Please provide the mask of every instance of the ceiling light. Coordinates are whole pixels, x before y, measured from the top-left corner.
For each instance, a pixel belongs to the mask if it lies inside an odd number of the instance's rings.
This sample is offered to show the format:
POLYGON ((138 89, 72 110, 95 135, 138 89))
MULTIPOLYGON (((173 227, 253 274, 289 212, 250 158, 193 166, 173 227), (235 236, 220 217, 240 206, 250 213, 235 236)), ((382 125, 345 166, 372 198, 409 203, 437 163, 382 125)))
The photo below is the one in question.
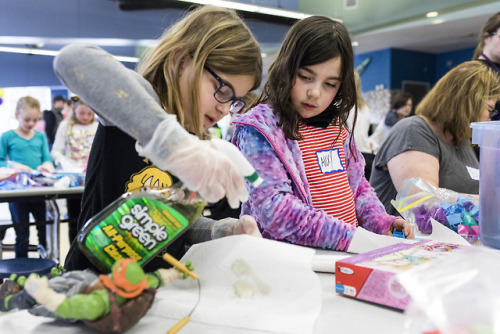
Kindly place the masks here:
MULTIPOLYGON (((26 48, 8 47, 0 46, 0 52, 13 53, 29 54, 34 55, 57 56, 59 53, 59 51, 51 50, 45 50, 33 48, 26 48)), ((113 57, 119 61, 124 62, 133 62, 137 63, 140 59, 136 57, 118 56, 113 55, 113 57)))
POLYGON ((299 20, 313 15, 299 12, 281 9, 277 8, 267 7, 250 4, 229 1, 223 0, 180 0, 180 1, 199 4, 206 5, 210 5, 244 11, 249 12, 264 14, 283 17, 295 19, 299 20))
POLYGON ((426 15, 427 18, 431 18, 435 17, 439 15, 437 11, 430 11, 432 12, 428 12, 426 15))

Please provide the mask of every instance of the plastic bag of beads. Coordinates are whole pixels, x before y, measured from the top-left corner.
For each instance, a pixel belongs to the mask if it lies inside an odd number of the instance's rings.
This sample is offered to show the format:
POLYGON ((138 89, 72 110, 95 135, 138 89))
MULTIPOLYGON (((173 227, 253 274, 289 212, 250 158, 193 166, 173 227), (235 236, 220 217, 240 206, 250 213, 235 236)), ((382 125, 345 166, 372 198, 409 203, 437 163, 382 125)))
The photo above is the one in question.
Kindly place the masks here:
POLYGON ((401 191, 397 194, 396 199, 391 202, 405 220, 415 225, 418 230, 423 234, 430 234, 432 231, 431 218, 446 226, 467 239, 470 243, 474 244, 478 243, 479 237, 478 221, 479 209, 479 199, 456 192, 448 189, 436 188, 426 181, 420 178, 412 178, 404 181, 401 191))

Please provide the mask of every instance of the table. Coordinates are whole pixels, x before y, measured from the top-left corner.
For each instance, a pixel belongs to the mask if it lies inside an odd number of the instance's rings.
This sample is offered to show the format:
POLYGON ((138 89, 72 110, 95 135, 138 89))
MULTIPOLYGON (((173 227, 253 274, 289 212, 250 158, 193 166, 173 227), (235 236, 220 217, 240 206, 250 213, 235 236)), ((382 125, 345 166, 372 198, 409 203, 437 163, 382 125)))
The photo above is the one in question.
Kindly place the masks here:
MULTIPOLYGON (((335 291, 335 275, 327 273, 317 273, 320 279, 322 291, 322 307, 320 315, 316 322, 313 332, 314 334, 349 333, 353 334, 366 333, 400 334, 404 332, 405 316, 403 312, 339 295, 335 291)), ((0 327, 4 333, 31 333, 35 334, 80 333, 96 333, 83 325, 72 325, 54 321, 53 319, 33 316, 26 311, 19 311, 0 315, 0 327)), ((138 334, 142 333, 155 334, 163 334, 177 322, 175 320, 154 316, 146 315, 137 325, 126 333, 131 334, 138 334)), ((180 330, 178 334, 216 333, 247 334, 270 333, 257 331, 208 325, 194 322, 190 322, 180 330)))
POLYGON ((60 212, 56 200, 59 199, 64 199, 81 198, 84 190, 84 186, 79 186, 77 187, 64 188, 48 187, 35 187, 16 190, 0 190, 0 202, 14 202, 44 200, 48 202, 52 209, 53 215, 52 219, 54 224, 47 224, 47 258, 59 264, 59 245, 60 247, 59 236, 60 212))

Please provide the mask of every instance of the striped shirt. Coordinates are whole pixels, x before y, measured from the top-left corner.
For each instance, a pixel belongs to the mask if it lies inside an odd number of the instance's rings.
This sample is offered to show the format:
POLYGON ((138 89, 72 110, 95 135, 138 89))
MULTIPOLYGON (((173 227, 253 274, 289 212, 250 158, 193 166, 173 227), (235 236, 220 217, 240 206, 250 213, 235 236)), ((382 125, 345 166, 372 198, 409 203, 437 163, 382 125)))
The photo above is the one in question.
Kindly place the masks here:
POLYGON ((302 124, 299 125, 299 131, 304 139, 297 142, 301 151, 307 179, 309 184, 312 201, 314 208, 322 210, 334 217, 342 220, 346 223, 358 225, 355 210, 354 197, 348 181, 346 168, 345 155, 343 144, 348 138, 347 130, 344 126, 340 135, 332 148, 332 144, 339 134, 339 126, 332 122, 326 129, 302 124))

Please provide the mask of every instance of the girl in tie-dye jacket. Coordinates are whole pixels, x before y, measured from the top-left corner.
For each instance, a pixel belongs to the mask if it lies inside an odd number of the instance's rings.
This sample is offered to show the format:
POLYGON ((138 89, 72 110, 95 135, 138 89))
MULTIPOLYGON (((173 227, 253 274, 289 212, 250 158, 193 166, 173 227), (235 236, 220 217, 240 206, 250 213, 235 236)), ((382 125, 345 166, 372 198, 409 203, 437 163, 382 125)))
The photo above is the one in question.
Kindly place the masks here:
POLYGON ((368 230, 380 234, 391 234, 391 230, 404 228, 408 237, 413 237, 413 228, 403 219, 388 215, 364 175, 364 159, 351 139, 351 135, 344 126, 349 111, 355 104, 355 96, 352 49, 348 34, 342 24, 322 16, 314 16, 297 22, 289 31, 277 57, 269 69, 268 78, 258 105, 245 114, 236 117, 233 121, 235 128, 233 141, 252 164, 264 181, 259 187, 249 185, 250 200, 242 205, 242 214, 252 215, 258 223, 264 237, 303 245, 341 250, 347 250, 358 224, 368 230), (327 195, 320 195, 323 180, 329 183, 329 187, 350 201, 351 223, 345 223, 341 217, 345 216, 343 206, 338 217, 326 212, 332 206, 338 205, 327 195), (331 170, 311 173, 314 168, 318 169, 321 152, 335 151, 341 172, 335 176, 331 170), (306 149, 302 144, 308 141, 309 161, 319 159, 317 164, 306 164, 306 149), (318 209, 313 204, 314 199, 318 204, 318 197, 328 209, 318 209), (338 179, 350 193, 346 196, 337 184, 338 179), (333 142, 321 143, 317 137, 332 138, 333 142), (313 134, 306 139, 304 127, 313 134), (311 180, 315 180, 315 188, 319 190, 312 191, 311 180), (336 138, 331 136, 335 133, 339 134, 336 138))

